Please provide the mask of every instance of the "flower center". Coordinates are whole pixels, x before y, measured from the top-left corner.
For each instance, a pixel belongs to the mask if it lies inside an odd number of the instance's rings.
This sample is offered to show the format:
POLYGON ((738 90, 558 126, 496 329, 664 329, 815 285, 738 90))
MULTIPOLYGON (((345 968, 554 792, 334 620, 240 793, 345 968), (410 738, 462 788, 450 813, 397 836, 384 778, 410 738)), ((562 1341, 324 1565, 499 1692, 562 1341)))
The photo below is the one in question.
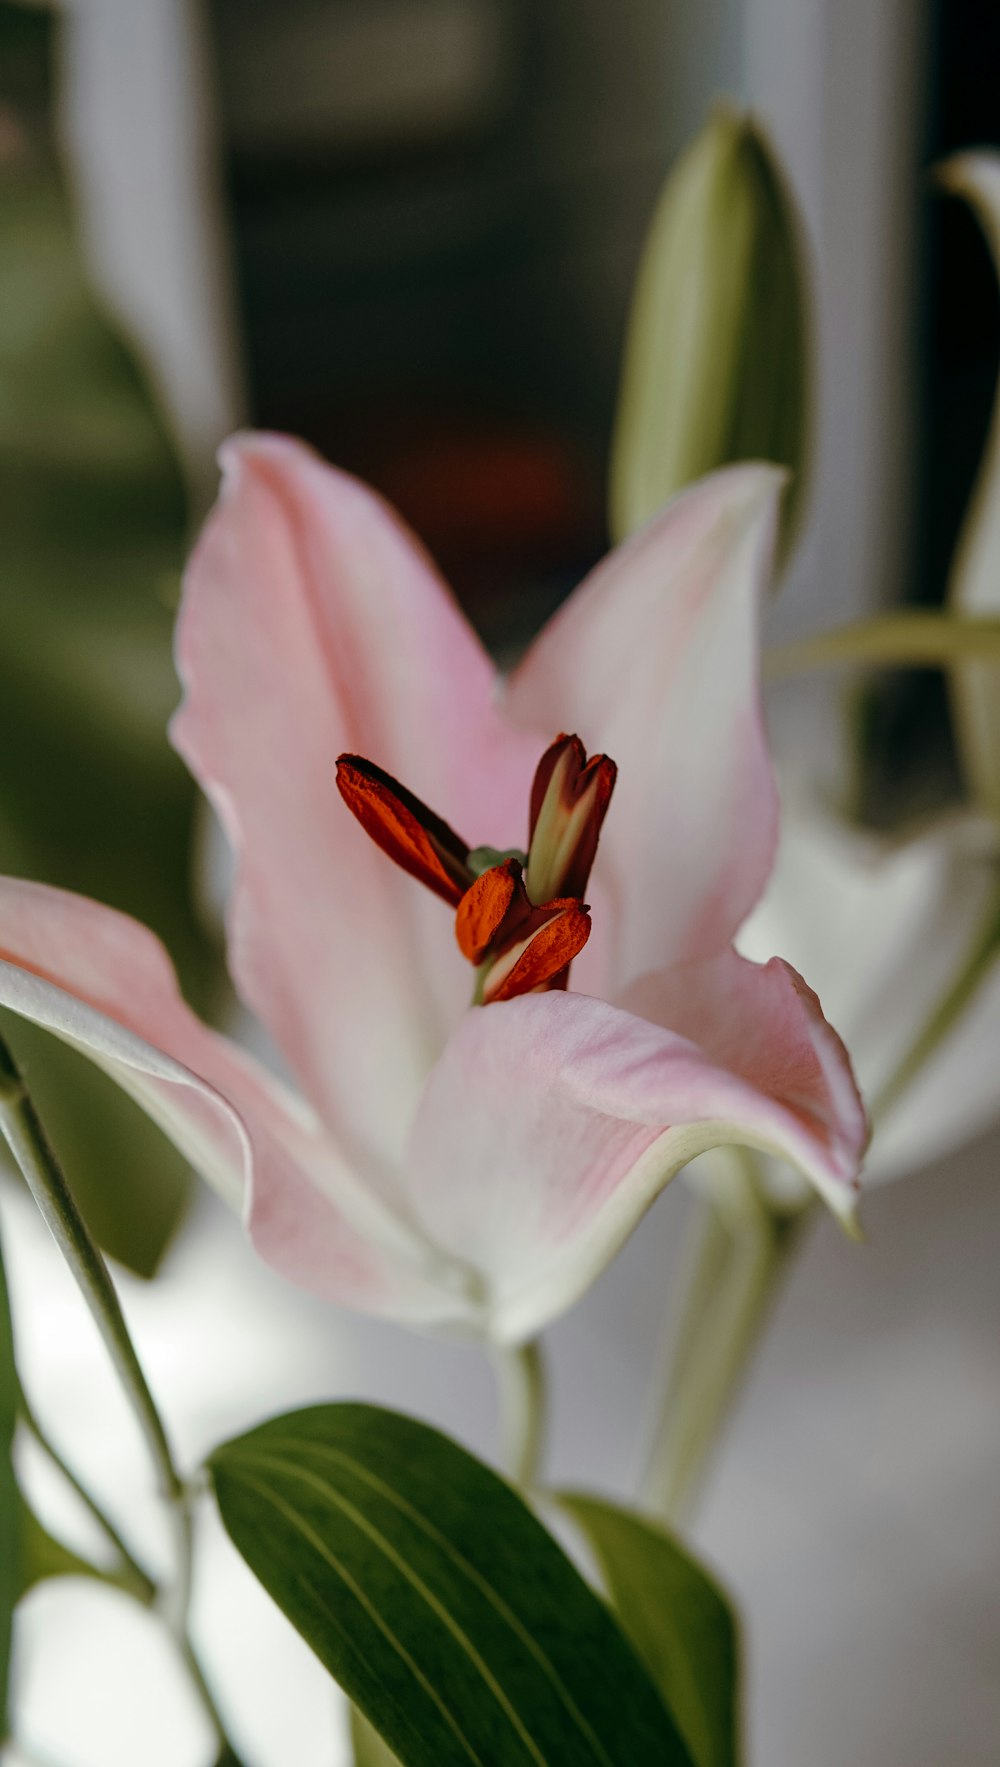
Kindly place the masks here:
POLYGON ((444 821, 376 764, 356 755, 342 755, 337 762, 337 784, 345 803, 384 854, 456 909, 456 937, 462 953, 477 970, 474 1003, 490 1004, 533 991, 566 986, 570 964, 590 937, 590 913, 583 897, 616 778, 616 764, 603 754, 588 759, 579 737, 560 735, 545 752, 537 768, 530 797, 528 852, 469 847, 444 821))

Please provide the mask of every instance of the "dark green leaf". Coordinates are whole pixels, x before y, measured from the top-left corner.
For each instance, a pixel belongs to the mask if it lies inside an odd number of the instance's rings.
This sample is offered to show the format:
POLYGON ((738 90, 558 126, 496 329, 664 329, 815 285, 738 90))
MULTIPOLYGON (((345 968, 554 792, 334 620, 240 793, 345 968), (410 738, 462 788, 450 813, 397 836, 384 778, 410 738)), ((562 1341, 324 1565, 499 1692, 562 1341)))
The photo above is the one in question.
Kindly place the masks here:
POLYGON ((357 1707, 351 1706, 350 1725, 354 1767, 398 1767, 398 1759, 357 1707))
POLYGON ((217 1450, 209 1461, 220 1509, 231 1538, 269 1592, 406 1767, 539 1767, 572 1762, 578 1767, 690 1766, 690 1760, 660 1697, 608 1611, 520 1498, 497 1476, 448 1439, 421 1423, 374 1407, 343 1403, 279 1417, 217 1450))
POLYGON ((562 1494, 558 1500, 585 1533, 597 1557, 610 1596, 622 1624, 655 1679, 685 1739, 695 1767, 736 1767, 740 1754, 738 1716, 739 1653, 737 1627, 730 1604, 713 1579, 669 1533, 644 1518, 612 1504, 584 1496, 562 1494))
POLYGON ((18 1385, 14 1359, 13 1333, 2 1256, 0 1252, 0 1743, 8 1736, 7 1697, 13 1612, 18 1595, 20 1518, 19 1503, 12 1462, 12 1448, 17 1419, 18 1385))

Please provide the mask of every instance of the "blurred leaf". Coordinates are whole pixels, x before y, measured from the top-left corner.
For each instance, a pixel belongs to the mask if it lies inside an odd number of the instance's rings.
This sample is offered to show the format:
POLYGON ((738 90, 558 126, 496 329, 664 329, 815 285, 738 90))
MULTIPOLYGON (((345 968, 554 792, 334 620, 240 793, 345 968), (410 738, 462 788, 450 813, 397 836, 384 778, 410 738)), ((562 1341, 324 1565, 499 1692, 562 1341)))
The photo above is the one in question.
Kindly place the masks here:
POLYGON ((794 476, 785 513, 785 531, 801 495, 806 446, 807 350, 805 275, 799 229, 774 155, 755 122, 731 107, 720 105, 669 175, 651 224, 637 278, 627 333, 610 471, 610 528, 618 541, 645 523, 671 496, 701 475, 735 461, 762 459, 791 467, 794 476))
POLYGON ((14 1477, 12 1451, 17 1419, 18 1385, 14 1356, 13 1332, 2 1255, 0 1250, 0 1743, 10 1734, 7 1703, 13 1611, 18 1597, 20 1520, 18 1495, 14 1477))
POLYGON ((696 1767, 736 1767, 740 1757, 737 1705, 739 1665, 737 1626, 729 1602, 709 1575, 669 1533, 642 1517, 606 1502, 571 1494, 560 1494, 558 1501, 584 1531, 596 1555, 612 1601, 626 1631, 673 1712, 696 1767))
MULTIPOLYGON (((187 518, 180 469, 145 374, 90 293, 53 149, 50 116, 54 26, 46 13, 0 2, 0 108, 9 124, 0 151, 0 505, 5 565, 0 591, 4 636, 0 667, 0 868, 95 896, 145 920, 164 938, 197 1005, 210 999, 217 964, 190 906, 189 851, 195 788, 165 740, 165 723, 178 695, 171 660, 172 610, 187 518)), ((25 1026, 11 1033, 17 1052, 32 1066, 32 1088, 86 1215, 105 1249, 141 1274, 151 1274, 179 1217, 190 1179, 181 1156, 89 1068, 25 1026)))
MULTIPOLYGON (((1000 396, 998 392, 979 470, 955 552, 947 595, 950 605, 966 614, 1000 614, 1000 396)), ((982 807, 1000 816, 1000 668, 984 661, 951 670, 950 682, 963 770, 972 795, 982 807)), ((996 269, 1000 277, 1000 153, 983 151, 956 155, 939 167, 938 177, 945 189, 967 201, 981 225, 996 269)))
POLYGON ((472 1761, 502 1767, 561 1762, 690 1767, 690 1760, 660 1698, 608 1612, 521 1499, 497 1476, 439 1433, 411 1419, 363 1404, 321 1406, 277 1418, 216 1450, 209 1462, 221 1514, 235 1544, 264 1586, 406 1767, 459 1767, 472 1761))
POLYGON ((352 1705, 350 1713, 350 1728, 354 1767, 398 1767, 398 1759, 358 1709, 352 1705))
POLYGON ((82 1576, 104 1582, 108 1579, 91 1564, 55 1538, 48 1532, 22 1497, 18 1499, 19 1530, 17 1593, 18 1600, 39 1583, 46 1580, 68 1576, 82 1576))

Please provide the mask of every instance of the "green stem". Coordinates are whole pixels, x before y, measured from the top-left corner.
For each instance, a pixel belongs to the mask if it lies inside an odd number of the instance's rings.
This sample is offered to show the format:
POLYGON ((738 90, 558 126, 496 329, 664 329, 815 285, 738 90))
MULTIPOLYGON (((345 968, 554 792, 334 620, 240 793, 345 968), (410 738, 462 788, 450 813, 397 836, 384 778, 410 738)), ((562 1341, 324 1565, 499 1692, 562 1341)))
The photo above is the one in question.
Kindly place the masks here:
POLYGON ((222 1751, 230 1747, 223 1724, 196 1660, 187 1630, 192 1570, 192 1523, 189 1494, 176 1466, 166 1432, 140 1364, 107 1265, 80 1212, 9 1048, 0 1038, 0 1128, 22 1172, 33 1197, 64 1258, 97 1325, 145 1441, 175 1532, 176 1576, 160 1607, 194 1683, 222 1751))
POLYGON ((158 1598, 158 1587, 134 1556, 114 1523, 62 1456, 42 1427, 30 1406, 23 1388, 18 1384, 18 1409, 25 1427, 45 1456, 73 1491, 97 1525, 119 1561, 114 1581, 146 1606, 153 1606, 158 1598))
POLYGON ((765 675, 772 679, 823 668, 850 664, 871 668, 944 668, 958 661, 1000 659, 1000 618, 923 610, 902 609, 787 643, 767 651, 764 660, 765 675))
POLYGON ((775 1211, 762 1197, 749 1156, 739 1162, 745 1174, 745 1191, 735 1212, 714 1200, 705 1204, 699 1227, 699 1244, 673 1345, 665 1397, 650 1452, 642 1492, 643 1503, 654 1513, 675 1527, 688 1518, 798 1239, 811 1210, 809 1204, 797 1211, 775 1211))
POLYGON ((524 1489, 531 1489, 537 1482, 545 1441, 546 1391, 544 1367, 539 1344, 535 1341, 521 1346, 495 1348, 495 1359, 500 1407, 500 1430, 503 1464, 511 1481, 524 1489))
POLYGON ((82 1217, 11 1054, 0 1039, 0 1129, 14 1155, 40 1211, 72 1273, 103 1338, 156 1469, 162 1496, 175 1506, 184 1504, 184 1485, 175 1466, 163 1426, 134 1349, 107 1266, 82 1217))
POLYGON ((908 1088, 967 1009, 1000 953, 1000 883, 997 888, 977 929, 961 968, 894 1072, 881 1089, 871 1107, 871 1117, 877 1125, 908 1088))

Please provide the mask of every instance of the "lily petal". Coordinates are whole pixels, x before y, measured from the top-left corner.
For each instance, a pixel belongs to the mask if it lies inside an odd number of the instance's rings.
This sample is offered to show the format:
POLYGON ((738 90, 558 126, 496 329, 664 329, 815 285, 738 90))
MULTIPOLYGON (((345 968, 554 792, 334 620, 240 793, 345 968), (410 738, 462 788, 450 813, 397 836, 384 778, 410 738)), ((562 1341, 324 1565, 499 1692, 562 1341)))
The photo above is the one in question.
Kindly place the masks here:
POLYGON ((654 967, 715 953, 727 944, 760 895, 772 862, 777 832, 777 799, 763 728, 758 686, 758 608, 769 573, 783 473, 765 465, 743 465, 714 474, 678 497, 657 518, 607 558, 550 621, 510 681, 504 708, 518 723, 577 730, 586 747, 605 750, 618 763, 618 779, 594 873, 613 903, 616 926, 610 985, 619 987, 654 967))
POLYGON ((232 1205, 243 1209, 253 1239, 265 1260, 300 1284, 346 1305, 421 1320, 453 1314, 446 1291, 424 1274, 422 1243, 362 1192, 309 1111, 239 1048, 204 1025, 184 1003, 167 954, 152 933, 128 917, 82 897, 20 880, 0 877, 0 1004, 49 1029, 97 1064, 131 1095, 232 1205))
POLYGON ((863 1112, 842 1047, 801 980, 780 961, 759 969, 729 952, 707 963, 644 979, 636 988, 636 1008, 676 1022, 674 1028, 582 995, 549 993, 469 1012, 430 1078, 415 1125, 407 1163, 414 1209, 439 1242, 481 1271, 486 1330, 501 1341, 522 1341, 571 1305, 617 1251, 661 1188, 684 1164, 709 1147, 738 1142, 776 1152, 799 1167, 842 1215, 850 1216, 866 1131, 863 1112))
POLYGON ((410 532, 372 492, 285 437, 247 435, 223 449, 224 490, 189 566, 177 655, 187 694, 173 725, 173 740, 213 801, 237 855, 238 875, 229 921, 230 967, 243 998, 267 1027, 321 1117, 335 1125, 346 1153, 388 1188, 422 1081, 467 994, 468 978, 446 914, 376 849, 342 804, 335 786, 335 760, 342 751, 364 754, 408 785, 473 843, 519 840, 536 751, 533 744, 512 742, 493 707, 494 669, 410 532))

